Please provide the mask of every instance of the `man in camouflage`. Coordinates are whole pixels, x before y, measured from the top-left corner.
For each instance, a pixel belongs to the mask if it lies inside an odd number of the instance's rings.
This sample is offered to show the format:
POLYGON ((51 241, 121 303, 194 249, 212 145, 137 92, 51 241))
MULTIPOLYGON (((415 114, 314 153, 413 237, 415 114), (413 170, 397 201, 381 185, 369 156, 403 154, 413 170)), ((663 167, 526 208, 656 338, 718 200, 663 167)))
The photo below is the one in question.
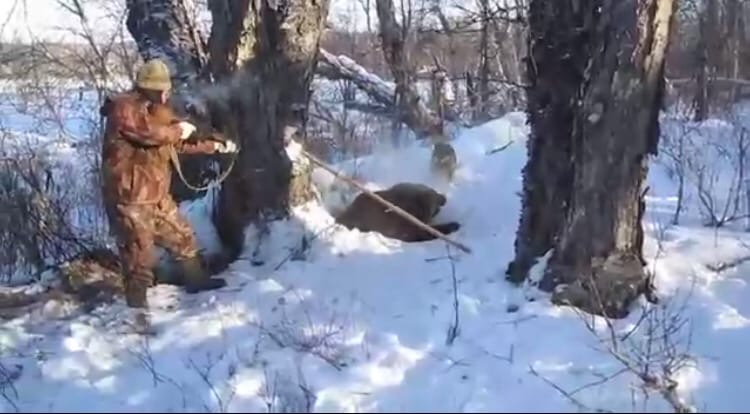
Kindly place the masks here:
MULTIPOLYGON (((224 280, 210 277, 200 261, 196 239, 189 223, 181 214, 169 193, 171 177, 170 161, 172 152, 193 153, 234 152, 237 146, 231 141, 220 142, 211 140, 185 141, 197 129, 186 121, 167 125, 158 122, 152 115, 157 105, 165 105, 171 86, 169 70, 162 61, 155 59, 145 63, 138 72, 135 86, 132 90, 107 99, 100 112, 107 118, 102 153, 103 197, 113 233, 117 241, 123 266, 126 303, 131 308, 147 310, 147 289, 154 284, 153 268, 156 262, 154 245, 162 246, 177 259, 178 267, 186 291, 190 293, 221 288, 227 284, 224 280)), ((137 314, 137 323, 149 323, 144 311, 137 314)))

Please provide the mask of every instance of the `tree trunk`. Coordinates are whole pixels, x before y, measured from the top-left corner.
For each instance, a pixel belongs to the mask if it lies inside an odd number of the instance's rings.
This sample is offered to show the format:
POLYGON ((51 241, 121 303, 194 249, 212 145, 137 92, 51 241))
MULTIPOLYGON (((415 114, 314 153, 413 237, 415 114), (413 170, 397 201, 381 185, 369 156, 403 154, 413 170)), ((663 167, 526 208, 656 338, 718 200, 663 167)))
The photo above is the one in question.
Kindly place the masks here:
POLYGON ((571 162, 571 139, 574 111, 570 103, 575 102, 586 59, 585 51, 581 46, 584 41, 584 34, 570 29, 583 18, 571 9, 569 1, 557 1, 552 2, 532 1, 529 7, 529 57, 525 59, 527 79, 527 109, 531 130, 527 143, 528 161, 523 171, 523 205, 515 245, 515 260, 507 267, 507 279, 515 283, 522 283, 537 258, 542 256, 554 246, 556 236, 565 219, 565 214, 573 188, 573 166, 571 162))
POLYGON ((376 0, 376 7, 379 20, 381 41, 385 59, 389 66, 396 84, 395 95, 397 99, 397 104, 405 119, 407 124, 414 130, 418 138, 431 138, 441 140, 443 134, 442 121, 431 113, 418 94, 413 81, 412 71, 409 65, 404 45, 405 39, 404 31, 396 21, 393 0, 376 0))
MULTIPOLYGON (((527 36, 528 26, 527 24, 519 23, 511 26, 511 36, 510 38, 512 42, 512 61, 519 63, 512 66, 515 70, 515 76, 512 80, 519 84, 523 84, 523 74, 521 70, 521 64, 522 58, 528 51, 526 50, 527 46, 525 40, 527 36)), ((526 18, 525 14, 519 17, 524 19, 526 18)), ((521 11, 516 12, 521 14, 521 11)), ((517 1, 516 3, 521 3, 517 1)))
POLYGON ((695 109, 694 120, 699 122, 707 119, 709 112, 708 99, 709 101, 708 90, 708 44, 706 39, 708 31, 706 17, 703 15, 698 18, 699 32, 699 36, 696 48, 696 56, 697 60, 695 80, 695 94, 693 100, 693 105, 695 109))
POLYGON ((481 26, 479 52, 480 52, 479 73, 479 81, 480 109, 479 113, 475 113, 474 120, 486 120, 489 112, 490 89, 489 80, 490 75, 489 38, 490 12, 489 7, 489 0, 480 0, 481 26))
POLYGON ((515 33, 518 29, 518 23, 507 22, 502 19, 495 19, 493 26, 495 50, 495 59, 497 66, 497 73, 499 78, 515 83, 523 83, 518 74, 518 69, 521 65, 521 61, 518 58, 518 51, 514 40, 515 33))
POLYGON ((678 139, 677 146, 677 156, 675 160, 676 168, 676 174, 678 178, 678 186, 676 206, 672 220, 672 225, 679 225, 680 219, 684 201, 684 193, 686 169, 685 150, 685 137, 683 133, 678 139))
MULTIPOLYGON (((736 78, 746 78, 747 65, 743 63, 747 61, 748 40, 745 27, 746 17, 746 2, 742 2, 738 5, 737 26, 737 31, 736 35, 738 40, 736 53, 738 77, 736 78)), ((742 99, 743 94, 740 88, 738 99, 742 99)))
MULTIPOLYGON (((658 117, 664 82, 663 74, 674 4, 674 0, 622 0, 615 2, 556 1, 554 6, 543 0, 535 0, 531 2, 532 33, 560 30, 581 36, 571 50, 557 49, 553 44, 531 46, 550 62, 549 55, 565 57, 567 65, 578 70, 578 83, 569 86, 566 81, 551 85, 550 94, 569 98, 571 116, 566 123, 541 125, 571 132, 566 141, 560 137, 560 146, 568 149, 553 148, 554 156, 564 156, 572 161, 572 189, 566 208, 558 208, 551 212, 559 220, 564 209, 564 219, 549 232, 554 240, 554 251, 540 286, 543 290, 554 291, 553 302, 575 306, 588 312, 618 318, 627 315, 630 304, 649 287, 642 257, 643 231, 641 221, 645 206, 641 187, 647 172, 647 157, 656 152, 659 135, 658 117), (560 14, 556 7, 568 8, 569 13, 560 14), (569 96, 573 85, 577 93, 569 96)), ((546 174, 535 184, 548 189, 557 185, 558 176, 546 174)), ((539 118, 532 117, 532 128, 537 127, 537 133, 553 133, 555 129, 539 130, 539 118)), ((541 85, 536 81, 530 97, 538 102, 541 85)), ((530 166, 544 155, 541 151, 531 154, 530 166)), ((537 66, 543 64, 534 53, 537 66)))
POLYGON ((303 133, 306 124, 311 82, 315 71, 320 40, 328 9, 328 0, 289 0, 283 8, 276 8, 276 3, 263 0, 251 5, 255 21, 252 58, 242 64, 240 75, 228 89, 230 97, 215 101, 212 114, 230 135, 239 138, 241 150, 233 171, 225 182, 219 195, 213 221, 231 259, 236 258, 244 246, 244 228, 253 221, 287 217, 289 206, 308 201, 312 197, 308 164, 296 163, 294 170, 285 150, 285 140, 292 132, 303 133))
POLYGON ((163 58, 170 67, 174 85, 176 89, 192 84, 196 79, 205 76, 204 69, 207 61, 206 46, 203 36, 195 23, 191 18, 192 14, 189 8, 192 2, 188 0, 127 0, 128 14, 126 24, 137 45, 139 53, 144 60, 155 58, 163 58))
POLYGON ((475 81, 473 75, 471 71, 467 71, 464 73, 466 93, 470 109, 472 114, 476 113, 478 110, 478 95, 476 89, 475 81))
POLYGON ((250 0, 212 0, 207 3, 212 16, 212 27, 208 45, 210 53, 209 65, 212 75, 217 79, 225 78, 236 71, 241 66, 242 62, 249 60, 252 56, 255 38, 253 29, 256 16, 250 12, 250 0))
MULTIPOLYGON (((740 57, 741 51, 741 36, 744 37, 744 22, 742 10, 742 6, 739 0, 727 0, 727 15, 729 20, 728 29, 729 50, 730 58, 730 77, 733 79, 740 79, 741 69, 741 61, 740 57)), ((730 94, 730 101, 732 104, 736 101, 739 94, 740 87, 737 85, 733 85, 730 94)))

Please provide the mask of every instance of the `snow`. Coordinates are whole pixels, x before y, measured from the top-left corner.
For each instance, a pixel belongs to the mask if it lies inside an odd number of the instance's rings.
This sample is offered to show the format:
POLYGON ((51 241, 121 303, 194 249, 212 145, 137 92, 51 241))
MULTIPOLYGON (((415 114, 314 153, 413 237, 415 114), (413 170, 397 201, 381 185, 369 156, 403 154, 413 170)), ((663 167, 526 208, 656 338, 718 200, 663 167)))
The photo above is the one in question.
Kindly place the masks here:
MULTIPOLYGON (((178 287, 161 285, 148 290, 157 336, 144 338, 125 332, 126 308, 121 301, 84 314, 56 301, 1 325, 2 366, 17 377, 9 399, 0 402, 3 411, 131 411, 384 411, 498 411, 570 412, 580 408, 550 386, 550 382, 569 392, 622 369, 617 360, 597 348, 602 344, 573 309, 553 306, 545 295, 528 285, 517 289, 503 280, 503 272, 512 255, 520 205, 521 171, 525 163, 527 127, 523 113, 513 113, 459 133, 454 144, 461 164, 452 185, 429 176, 430 147, 417 144, 395 150, 381 146, 376 153, 337 165, 375 190, 403 181, 428 183, 446 194, 449 200, 437 220, 459 220, 462 229, 450 236, 468 245, 474 254, 464 254, 440 241, 411 244, 336 226, 330 212, 342 207, 356 193, 321 169, 313 176, 325 200, 296 208, 289 220, 273 223, 259 255, 253 255, 258 239, 255 229, 248 228, 246 251, 223 273, 229 285, 221 290, 186 296, 178 287), (302 235, 308 235, 309 250, 299 250, 302 235)), ((731 228, 715 229, 700 226, 694 209, 687 209, 683 225, 670 225, 676 187, 661 164, 655 163, 650 170, 645 253, 664 304, 677 307, 686 302, 683 314, 691 319, 692 347, 698 363, 675 373, 681 397, 703 410, 742 411, 750 405, 743 378, 750 365, 743 352, 750 337, 750 297, 746 264, 717 274, 705 266, 746 255, 750 236, 731 228)), ((574 394, 589 409, 670 411, 655 392, 644 402, 633 375, 622 375, 574 394)), ((195 227, 201 245, 215 251, 218 240, 210 224, 211 193, 204 199, 183 203, 181 208, 195 227)), ((616 332, 625 332, 637 323, 638 310, 630 318, 614 322, 616 332)), ((593 330, 606 339, 606 325, 596 318, 593 330)), ((539 279, 545 263, 543 258, 532 271, 532 279, 539 279)), ((646 338, 637 331, 635 340, 646 338)))
POLYGON ((291 140, 285 149, 286 153, 290 160, 295 161, 300 159, 303 149, 301 145, 295 141, 291 140))

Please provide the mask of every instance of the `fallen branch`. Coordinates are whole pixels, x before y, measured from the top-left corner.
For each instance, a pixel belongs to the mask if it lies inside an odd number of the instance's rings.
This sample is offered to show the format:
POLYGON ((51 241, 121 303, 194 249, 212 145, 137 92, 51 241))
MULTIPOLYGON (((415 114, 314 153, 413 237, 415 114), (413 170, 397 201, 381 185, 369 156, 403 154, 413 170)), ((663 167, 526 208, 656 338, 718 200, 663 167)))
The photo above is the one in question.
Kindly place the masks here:
POLYGON ((452 240, 442 233, 429 226, 404 210, 379 196, 366 188, 353 179, 340 173, 320 160, 315 156, 301 148, 300 152, 315 164, 333 174, 335 178, 340 179, 356 187, 362 191, 367 195, 390 209, 400 216, 406 219, 420 228, 467 253, 472 253, 470 248, 458 242, 452 240))
MULTIPOLYGON (((436 130, 442 130, 442 119, 427 106, 419 96, 410 81, 401 78, 403 92, 408 95, 399 97, 396 84, 385 80, 372 73, 347 56, 342 55, 336 56, 321 48, 319 55, 319 62, 316 70, 318 74, 332 80, 343 79, 350 81, 378 104, 391 110, 382 113, 394 118, 403 123, 421 138, 434 136, 436 130)), ((444 118, 451 122, 462 122, 460 118, 447 111, 444 118)))
MULTIPOLYGON (((529 369, 528 372, 532 375, 540 379, 548 385, 557 391, 560 395, 564 397, 570 402, 576 406, 580 411, 591 411, 593 410, 581 402, 568 392, 555 383, 549 379, 545 377, 535 370, 533 366, 529 365, 529 369)), ((597 412, 609 412, 611 411, 599 410, 594 410, 597 412)))
POLYGON ((321 47, 319 57, 319 62, 317 72, 324 77, 331 79, 345 79, 352 82, 375 101, 387 107, 393 107, 395 100, 395 86, 391 83, 383 80, 374 74, 371 73, 351 59, 345 56, 336 56, 321 47))
POLYGON ((460 331, 459 322, 459 313, 458 290, 458 284, 456 276, 455 261, 450 252, 449 246, 446 246, 447 255, 450 260, 453 295, 453 302, 454 320, 449 328, 446 343, 450 347, 458 336, 460 331))
POLYGON ((510 141, 505 144, 499 147, 493 149, 486 152, 486 155, 491 155, 502 151, 506 149, 512 145, 514 141, 510 141))
POLYGON ((746 262, 750 261, 750 255, 744 256, 733 260, 729 262, 721 262, 714 264, 706 264, 705 267, 710 270, 719 273, 724 271, 738 266, 746 262))
MULTIPOLYGON (((718 84, 722 84, 744 86, 750 86, 750 80, 734 78, 720 77, 711 77, 710 82, 715 85, 718 84)), ((695 82, 695 78, 677 78, 673 79, 666 79, 668 83, 676 86, 679 85, 689 84, 695 82)))
POLYGON ((21 365, 14 365, 12 370, 7 368, 0 362, 0 396, 17 412, 19 412, 19 408, 15 401, 19 396, 15 386, 15 383, 21 376, 23 368, 21 365))

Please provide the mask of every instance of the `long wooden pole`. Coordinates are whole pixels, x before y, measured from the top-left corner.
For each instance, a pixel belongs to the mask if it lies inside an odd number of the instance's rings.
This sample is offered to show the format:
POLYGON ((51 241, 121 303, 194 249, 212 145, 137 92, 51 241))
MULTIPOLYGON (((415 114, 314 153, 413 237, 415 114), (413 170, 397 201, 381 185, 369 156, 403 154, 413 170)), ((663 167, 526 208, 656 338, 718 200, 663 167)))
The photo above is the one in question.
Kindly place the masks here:
POLYGON ((415 225, 467 253, 472 253, 471 249, 463 244, 450 239, 444 234, 429 226, 404 210, 379 196, 366 188, 355 180, 340 173, 329 166, 310 153, 303 149, 300 152, 313 162, 313 163, 330 172, 336 177, 360 189, 367 195, 390 209, 400 216, 406 219, 415 225))

